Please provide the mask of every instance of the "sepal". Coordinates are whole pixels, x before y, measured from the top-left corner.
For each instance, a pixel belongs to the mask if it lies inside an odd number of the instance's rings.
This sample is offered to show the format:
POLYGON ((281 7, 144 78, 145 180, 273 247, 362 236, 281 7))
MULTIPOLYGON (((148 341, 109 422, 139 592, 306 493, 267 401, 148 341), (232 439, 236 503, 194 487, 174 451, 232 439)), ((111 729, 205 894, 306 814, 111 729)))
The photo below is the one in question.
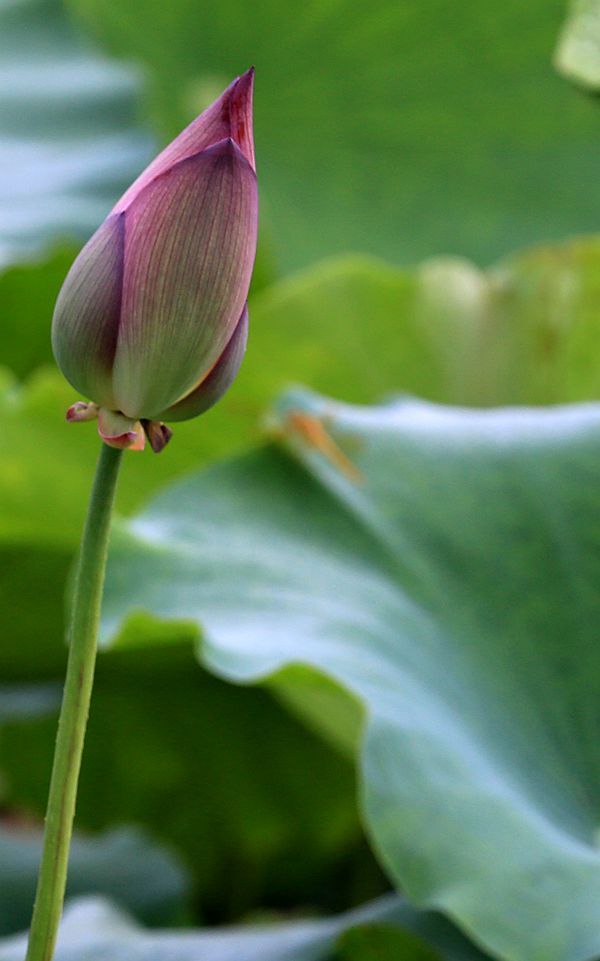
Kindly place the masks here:
POLYGON ((161 422, 142 419, 141 424, 154 453, 160 453, 172 438, 173 432, 167 425, 161 422))
POLYGON ((71 405, 66 412, 65 418, 69 423, 80 422, 85 422, 97 419, 99 414, 99 406, 92 402, 87 402, 79 401, 71 405))
POLYGON ((145 436, 143 428, 140 422, 125 416, 121 413, 100 407, 98 419, 98 432, 103 441, 109 446, 119 449, 143 450, 145 446, 145 436))

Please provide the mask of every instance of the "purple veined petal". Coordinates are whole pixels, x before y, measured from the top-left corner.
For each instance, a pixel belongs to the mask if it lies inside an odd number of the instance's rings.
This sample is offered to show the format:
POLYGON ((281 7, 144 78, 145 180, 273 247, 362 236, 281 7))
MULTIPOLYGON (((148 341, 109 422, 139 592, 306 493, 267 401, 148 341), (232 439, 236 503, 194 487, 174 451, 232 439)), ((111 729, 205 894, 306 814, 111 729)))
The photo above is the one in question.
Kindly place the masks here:
POLYGON ((190 157, 223 140, 233 139, 250 164, 255 170, 252 115, 254 67, 234 80, 218 99, 184 129, 149 165, 128 189, 116 205, 113 212, 125 210, 144 188, 156 178, 177 163, 190 157))
POLYGON ((145 434, 141 424, 127 417, 116 411, 100 408, 98 416, 98 432, 103 441, 109 446, 119 449, 143 450, 145 445, 145 434))
POLYGON ((113 374, 116 407, 130 417, 160 420, 158 413, 170 407, 197 385, 200 373, 211 369, 225 348, 240 317, 248 293, 256 247, 258 205, 256 175, 237 146, 230 139, 180 163, 151 182, 132 203, 125 215, 125 249, 121 318, 113 374))
POLYGON ((169 421, 181 421, 193 418, 205 412, 218 402, 235 380, 245 353, 248 334, 248 309, 246 304, 233 334, 220 357, 212 369, 195 388, 177 403, 160 415, 161 419, 169 421))
POLYGON ((102 406, 115 407, 112 385, 112 368, 116 350, 120 317, 123 271, 123 215, 113 215, 105 221, 82 249, 70 269, 59 294, 54 313, 52 329, 52 344, 55 358, 65 377, 78 391, 102 406))

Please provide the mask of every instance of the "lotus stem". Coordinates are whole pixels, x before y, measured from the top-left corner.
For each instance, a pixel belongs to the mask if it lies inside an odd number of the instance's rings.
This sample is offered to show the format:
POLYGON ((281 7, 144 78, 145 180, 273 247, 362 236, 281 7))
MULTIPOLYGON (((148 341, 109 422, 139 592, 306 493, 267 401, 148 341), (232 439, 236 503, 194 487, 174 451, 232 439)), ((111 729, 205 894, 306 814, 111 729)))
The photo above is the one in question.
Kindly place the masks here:
POLYGON ((108 546, 110 523, 122 452, 103 443, 98 461, 83 534, 78 564, 68 637, 69 653, 48 799, 43 847, 26 961, 52 961, 63 906, 80 768, 93 683, 96 656, 97 638, 108 546))

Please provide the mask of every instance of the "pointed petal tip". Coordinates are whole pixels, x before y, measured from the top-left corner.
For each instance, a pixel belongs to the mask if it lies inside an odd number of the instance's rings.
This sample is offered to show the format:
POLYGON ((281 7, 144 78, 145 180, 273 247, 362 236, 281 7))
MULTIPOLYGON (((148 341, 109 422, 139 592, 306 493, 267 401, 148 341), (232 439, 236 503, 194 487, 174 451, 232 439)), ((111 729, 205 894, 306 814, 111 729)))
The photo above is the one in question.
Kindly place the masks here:
POLYGON ((224 108, 235 106, 244 108, 249 107, 251 110, 255 73, 255 69, 252 65, 248 70, 236 77, 223 92, 220 99, 224 108))
POLYGON ((156 157, 125 192, 113 209, 114 214, 126 211, 132 202, 149 183, 179 162, 207 149, 227 135, 233 139, 249 164, 255 170, 252 111, 253 100, 254 66, 231 83, 222 94, 197 117, 156 157))
POLYGON ((252 66, 231 84, 223 100, 223 108, 226 113, 231 135, 243 154, 254 170, 256 169, 253 135, 253 92, 255 72, 255 68, 252 66))
POLYGON ((252 65, 243 73, 239 75, 231 86, 236 88, 236 92, 244 92, 251 91, 253 87, 255 75, 255 67, 252 65))

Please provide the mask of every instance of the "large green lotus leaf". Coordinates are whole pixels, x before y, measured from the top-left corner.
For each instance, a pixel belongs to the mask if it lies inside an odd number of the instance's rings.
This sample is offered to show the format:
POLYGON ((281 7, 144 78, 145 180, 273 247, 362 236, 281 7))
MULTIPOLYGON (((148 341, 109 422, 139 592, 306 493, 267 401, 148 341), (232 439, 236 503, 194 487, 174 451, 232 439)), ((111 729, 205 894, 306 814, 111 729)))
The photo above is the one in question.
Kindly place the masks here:
POLYGON ((560 34, 555 54, 555 64, 558 70, 575 83, 596 92, 600 87, 600 3, 596 0, 570 0, 570 7, 568 15, 560 34))
POLYGON ((59 0, 5 0, 0 6, 0 205, 0 265, 35 255, 50 241, 57 237, 85 238, 96 228, 118 195, 151 155, 150 139, 136 124, 140 82, 130 68, 110 61, 88 45, 70 23, 59 0))
POLYGON ((598 849, 600 650, 597 641, 600 565, 600 407, 593 405, 486 411, 447 408, 409 399, 378 408, 351 407, 299 391, 281 401, 276 417, 302 463, 270 448, 192 477, 163 493, 115 536, 107 584, 104 630, 105 642, 133 641, 131 611, 155 616, 153 643, 162 620, 201 631, 203 660, 217 673, 243 683, 264 679, 292 663, 305 663, 343 684, 365 703, 367 720, 361 759, 363 814, 383 864, 416 903, 446 912, 488 950, 512 961, 587 961, 600 955, 600 853, 598 849))
MULTIPOLYGON (((99 659, 78 795, 77 824, 81 830, 103 830, 115 824, 138 823, 181 855, 194 874, 195 903, 202 916, 222 921, 232 920, 261 905, 285 909, 314 902, 331 911, 377 895, 387 886, 364 840, 356 811, 354 767, 282 708, 266 690, 237 688, 221 682, 198 668, 190 645, 182 646, 175 631, 172 647, 105 653, 99 659)), ((0 730, 0 764, 4 801, 12 808, 43 817, 57 722, 54 715, 35 719, 19 718, 5 721, 0 730)), ((61 635, 53 636, 56 680, 63 674, 61 635)), ((32 658, 29 663, 30 676, 37 670, 32 658)))
MULTIPOLYGON (((227 919, 265 899, 274 904, 280 896, 285 906, 317 896, 333 909, 380 892, 383 882, 362 839, 353 798, 353 768, 295 722, 270 697, 242 691, 232 699, 228 685, 216 689, 194 669, 194 680, 188 680, 189 662, 168 670, 163 663, 147 673, 143 684, 130 689, 132 672, 139 676, 138 664, 112 665, 103 661, 99 668, 79 809, 80 826, 97 829, 117 821, 140 820, 185 853, 198 880, 199 906, 227 919), (298 785, 293 756, 304 756, 308 768, 321 772, 313 792, 298 785), (265 744, 279 761, 275 773, 265 770, 261 757, 265 744), (155 709, 156 698, 169 705, 168 720, 155 709), (146 746, 152 730, 156 751, 149 754, 146 746), (331 812, 330 820, 323 815, 320 802, 331 812), (207 743, 199 750, 198 730, 207 743), (246 882, 231 883, 232 872, 246 882), (227 762, 227 758, 237 758, 235 770, 227 762), (280 788, 273 792, 274 776, 280 788)), ((5 626, 4 644, 0 645, 0 676, 3 680, 60 683, 64 670, 63 611, 66 578, 80 532, 99 443, 93 423, 78 429, 64 423, 64 412, 74 393, 57 374, 39 373, 23 389, 7 380, 1 403, 5 446, 0 465, 0 606, 5 626)), ((156 488, 216 452, 235 444, 235 434, 210 430, 211 416, 182 425, 165 458, 146 453, 126 456, 119 493, 119 510, 129 512, 150 496, 156 488)), ((48 769, 55 735, 54 717, 31 724, 12 725, 0 738, 2 772, 8 800, 42 815, 46 798, 48 769)), ((253 415, 243 414, 242 422, 255 428, 253 415)), ((344 739, 333 733, 336 746, 344 739)))
POLYGON ((219 4, 160 0, 69 0, 70 5, 111 51, 144 64, 152 80, 154 118, 169 139, 234 76, 254 62, 257 70, 255 116, 263 221, 268 227, 279 262, 288 269, 349 248, 406 262, 439 253, 461 254, 486 263, 516 247, 597 228, 597 217, 589 198, 596 193, 597 115, 595 105, 582 98, 552 70, 551 55, 564 13, 564 0, 505 0, 503 4, 450 3, 446 0, 378 0, 370 5, 358 0, 292 5, 271 0, 252 6, 241 0, 223 0, 219 4))
MULTIPOLYGON (((389 957, 391 961, 484 961, 484 957, 439 916, 416 911, 400 899, 390 896, 339 916, 326 919, 208 930, 148 932, 134 924, 121 911, 98 899, 83 899, 68 906, 61 926, 56 961, 187 961, 332 961, 332 953, 347 934, 361 933, 362 925, 381 924, 401 937, 404 930, 414 931, 414 937, 403 942, 411 947, 400 956, 389 957)), ((0 961, 24 961, 25 938, 4 940, 0 945, 0 961)), ((371 961, 372 954, 353 956, 353 961, 371 961)), ((387 956, 379 954, 378 961, 387 961, 387 956)))
MULTIPOLYGON (((170 924, 182 918, 190 885, 184 870, 171 854, 134 829, 119 829, 94 837, 74 836, 71 850, 67 897, 89 894, 100 894, 112 897, 143 921, 156 924, 170 924)), ((0 827, 0 935, 16 933, 28 925, 32 912, 41 846, 41 835, 38 831, 0 827)))

